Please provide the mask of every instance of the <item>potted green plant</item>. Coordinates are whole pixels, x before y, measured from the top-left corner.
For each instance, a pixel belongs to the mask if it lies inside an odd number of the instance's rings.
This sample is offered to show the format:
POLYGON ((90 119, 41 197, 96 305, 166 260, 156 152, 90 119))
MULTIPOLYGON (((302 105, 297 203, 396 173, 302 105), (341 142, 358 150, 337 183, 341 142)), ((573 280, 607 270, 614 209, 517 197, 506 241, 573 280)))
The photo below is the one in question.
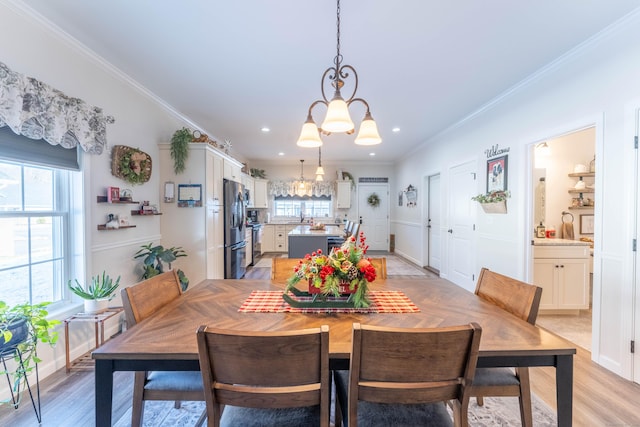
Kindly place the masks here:
POLYGON ((510 195, 510 191, 492 191, 486 193, 480 194, 476 196, 472 197, 472 200, 479 202, 481 206, 486 213, 507 213, 507 207, 506 202, 510 195))
POLYGON ((74 284, 69 280, 68 285, 69 289, 75 294, 84 299, 84 309, 85 313, 94 314, 98 313, 107 309, 108 303, 115 295, 115 290, 119 287, 120 275, 114 283, 110 276, 103 271, 102 276, 98 275, 91 278, 91 284, 85 288, 76 279, 74 284))
MULTIPOLYGON (((154 244, 141 245, 141 249, 136 252, 133 259, 143 258, 143 266, 144 270, 140 280, 144 280, 165 272, 164 262, 166 262, 169 270, 171 270, 171 263, 178 258, 187 256, 186 252, 180 247, 165 248, 161 245, 152 246, 154 244)), ((188 288, 189 280, 182 270, 178 269, 177 272, 183 291, 188 288)))
POLYGON ((193 139, 193 133, 188 129, 183 127, 175 132, 174 133, 171 139, 170 155, 174 162, 174 170, 175 174, 181 174, 185 169, 185 163, 188 157, 189 151, 189 144, 193 139))
MULTIPOLYGON (((10 404, 17 408, 20 402, 21 390, 28 390, 27 376, 35 369, 37 375, 37 364, 42 361, 37 354, 37 343, 47 343, 53 346, 57 342, 58 332, 54 330, 56 325, 60 325, 60 321, 47 319, 48 313, 45 307, 51 303, 45 302, 34 304, 25 303, 9 306, 5 301, 0 301, 0 355, 5 356, 13 355, 15 362, 15 368, 9 369, 3 364, 4 370, 0 370, 0 375, 5 375, 11 379, 11 399, 0 402, 10 404)), ((39 422, 41 417, 36 410, 39 422)))

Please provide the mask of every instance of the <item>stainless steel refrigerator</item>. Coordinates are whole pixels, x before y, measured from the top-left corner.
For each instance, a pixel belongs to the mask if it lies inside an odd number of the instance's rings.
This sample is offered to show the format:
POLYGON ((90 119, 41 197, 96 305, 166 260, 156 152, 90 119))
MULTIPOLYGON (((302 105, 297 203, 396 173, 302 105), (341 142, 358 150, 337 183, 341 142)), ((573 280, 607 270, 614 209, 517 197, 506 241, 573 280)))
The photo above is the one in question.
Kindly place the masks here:
POLYGON ((244 186, 239 183, 225 179, 224 182, 224 202, 223 206, 224 214, 224 227, 225 231, 224 238, 225 255, 224 266, 224 279, 238 279, 243 277, 246 271, 245 262, 246 254, 245 225, 245 213, 244 186))

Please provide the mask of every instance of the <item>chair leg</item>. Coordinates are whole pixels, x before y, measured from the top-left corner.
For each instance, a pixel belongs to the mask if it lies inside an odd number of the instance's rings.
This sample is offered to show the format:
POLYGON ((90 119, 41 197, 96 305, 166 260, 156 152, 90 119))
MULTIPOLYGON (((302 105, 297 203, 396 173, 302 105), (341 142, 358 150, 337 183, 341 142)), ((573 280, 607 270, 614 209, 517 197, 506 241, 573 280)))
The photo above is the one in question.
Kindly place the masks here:
POLYGON ((528 368, 516 368, 516 374, 519 379, 520 385, 520 394, 519 399, 522 427, 533 427, 532 414, 532 409, 530 385, 529 371, 528 368))
POLYGON ((207 419, 207 412, 206 408, 205 408, 202 413, 195 425, 195 427, 201 427, 206 419, 207 419))
POLYGON ((134 372, 134 388, 133 393, 132 412, 131 427, 140 427, 142 424, 143 418, 144 400, 143 402, 144 387, 146 379, 146 372, 143 371, 139 372, 134 372))
POLYGON ((176 409, 180 409, 181 407, 181 401, 177 400, 175 401, 174 402, 174 408, 176 409))
POLYGON ((482 406, 484 405, 483 396, 477 396, 476 398, 477 404, 478 406, 482 406))

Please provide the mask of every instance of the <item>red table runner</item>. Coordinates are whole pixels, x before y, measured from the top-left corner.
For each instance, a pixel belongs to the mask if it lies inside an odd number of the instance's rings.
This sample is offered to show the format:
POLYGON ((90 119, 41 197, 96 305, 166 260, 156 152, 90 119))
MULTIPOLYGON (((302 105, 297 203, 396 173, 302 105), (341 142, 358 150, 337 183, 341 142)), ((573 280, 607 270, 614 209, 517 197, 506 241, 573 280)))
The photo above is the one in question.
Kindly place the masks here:
MULTIPOLYGON (((254 290, 237 311, 247 313, 349 313, 415 313, 420 312, 419 308, 401 291, 369 291, 368 297, 371 302, 370 306, 366 308, 294 308, 284 301, 282 297, 282 291, 268 291, 254 290)), ((296 297, 296 299, 303 301, 310 301, 312 297, 296 297)))

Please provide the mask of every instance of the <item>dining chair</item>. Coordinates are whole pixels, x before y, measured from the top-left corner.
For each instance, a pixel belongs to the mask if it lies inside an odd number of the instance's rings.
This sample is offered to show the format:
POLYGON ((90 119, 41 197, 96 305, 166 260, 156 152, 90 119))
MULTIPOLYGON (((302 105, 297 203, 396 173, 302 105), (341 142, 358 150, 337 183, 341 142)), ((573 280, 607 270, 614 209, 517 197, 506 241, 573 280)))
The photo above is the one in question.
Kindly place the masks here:
POLYGON ((325 325, 315 328, 301 330, 261 332, 253 331, 237 331, 213 328, 202 325, 197 332, 198 350, 209 426, 316 426, 329 427, 330 413, 329 327, 325 325))
MULTIPOLYGON (((142 371, 134 373, 134 383, 131 426, 136 427, 142 425, 144 414, 144 400, 175 401, 175 407, 180 408, 180 401, 204 401, 201 376, 198 371, 142 371)), ((121 290, 121 294, 128 327, 134 326, 182 295, 182 289, 177 273, 173 270, 158 275, 121 290)), ((204 422, 204 412, 197 424, 199 426, 204 422)))
POLYGON ((468 387, 474 376, 482 330, 478 324, 432 328, 398 328, 371 326, 354 323, 350 367, 349 371, 334 371, 336 394, 336 426, 343 424, 355 427, 359 424, 366 426, 467 426, 467 410, 470 397, 468 387), (452 420, 443 401, 451 406, 453 414, 452 420))
POLYGON ((286 283, 289 278, 294 274, 294 267, 300 264, 301 258, 284 258, 278 257, 276 258, 272 258, 271 277, 271 281, 275 283, 286 283))
POLYGON ((383 280, 387 279, 386 257, 381 257, 377 258, 370 258, 370 261, 376 270, 376 280, 383 280))
MULTIPOLYGON (((530 323, 535 325, 542 292, 542 288, 491 271, 482 267, 478 280, 475 292, 479 297, 530 323)), ((522 425, 526 427, 533 427, 531 400, 530 381, 528 368, 478 368, 471 389, 471 395, 477 399, 478 405, 483 406, 483 397, 488 396, 500 397, 505 396, 514 396, 519 398, 522 425)))

